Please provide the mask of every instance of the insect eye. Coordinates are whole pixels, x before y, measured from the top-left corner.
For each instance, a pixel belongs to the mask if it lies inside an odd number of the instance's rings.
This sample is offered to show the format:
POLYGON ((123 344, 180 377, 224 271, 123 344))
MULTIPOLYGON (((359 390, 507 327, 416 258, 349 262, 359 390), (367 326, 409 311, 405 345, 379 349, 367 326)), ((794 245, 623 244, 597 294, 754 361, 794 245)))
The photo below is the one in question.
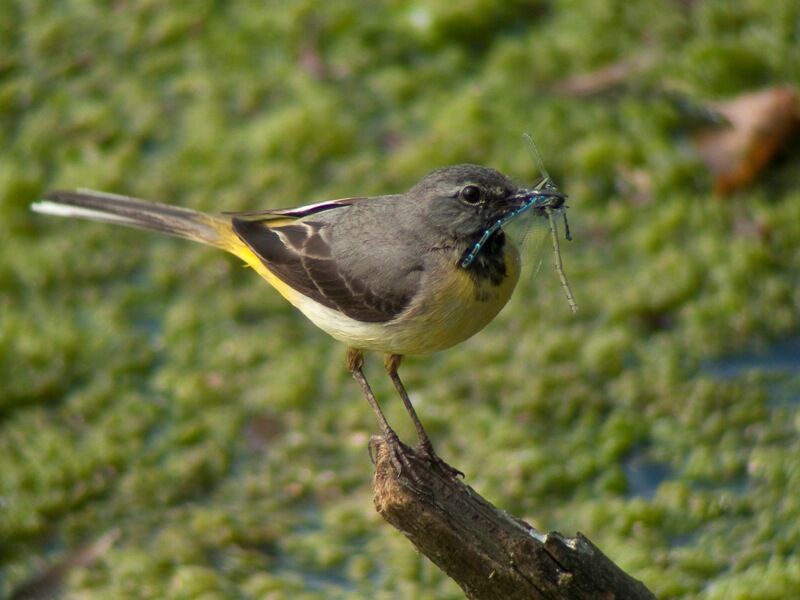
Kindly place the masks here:
POLYGON ((474 185, 468 185, 461 189, 460 198, 465 202, 469 204, 478 204, 481 199, 481 192, 480 188, 474 185))

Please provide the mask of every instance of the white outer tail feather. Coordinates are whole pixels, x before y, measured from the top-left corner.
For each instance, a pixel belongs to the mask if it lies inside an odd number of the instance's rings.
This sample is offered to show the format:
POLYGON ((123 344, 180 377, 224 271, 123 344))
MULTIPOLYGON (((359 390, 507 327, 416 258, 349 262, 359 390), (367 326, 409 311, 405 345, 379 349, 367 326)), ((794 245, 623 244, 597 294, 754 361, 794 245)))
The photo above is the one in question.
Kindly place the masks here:
POLYGON ((109 213, 86 208, 57 203, 51 201, 45 200, 39 202, 33 203, 30 208, 35 212, 49 215, 69 218, 73 217, 132 226, 135 226, 136 222, 131 219, 109 213))
POLYGON ((67 218, 73 217, 161 232, 228 249, 226 233, 230 231, 228 219, 205 214, 191 209, 151 202, 128 196, 113 194, 86 189, 80 189, 73 191, 51 191, 41 200, 32 204, 31 209, 38 213, 67 218))

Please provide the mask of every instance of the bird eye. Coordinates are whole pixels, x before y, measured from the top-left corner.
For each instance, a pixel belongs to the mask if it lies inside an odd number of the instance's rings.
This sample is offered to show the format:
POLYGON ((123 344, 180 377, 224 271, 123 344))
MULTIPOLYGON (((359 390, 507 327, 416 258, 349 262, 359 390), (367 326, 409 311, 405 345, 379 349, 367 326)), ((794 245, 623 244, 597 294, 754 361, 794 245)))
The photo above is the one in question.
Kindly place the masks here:
POLYGON ((480 202, 481 196, 481 192, 480 188, 474 185, 468 185, 461 189, 460 195, 461 199, 465 202, 469 204, 476 204, 480 202))

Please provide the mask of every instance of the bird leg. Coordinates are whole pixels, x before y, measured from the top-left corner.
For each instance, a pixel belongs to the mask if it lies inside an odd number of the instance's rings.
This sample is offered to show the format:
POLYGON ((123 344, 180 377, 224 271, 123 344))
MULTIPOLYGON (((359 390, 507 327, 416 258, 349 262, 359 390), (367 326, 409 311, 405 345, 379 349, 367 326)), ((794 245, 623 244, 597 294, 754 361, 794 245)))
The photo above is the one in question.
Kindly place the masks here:
POLYGON ((437 455, 429 438, 410 400, 404 385, 399 377, 398 370, 403 357, 397 354, 387 354, 384 358, 384 365, 386 370, 403 402, 404 406, 414 425, 417 433, 418 439, 417 449, 433 465, 445 471, 446 474, 453 477, 458 476, 464 477, 464 473, 449 465, 437 455))
POLYGON ((369 384, 363 372, 363 352, 357 349, 347 348, 347 365, 350 372, 361 388, 377 419, 388 448, 391 464, 397 473, 403 472, 404 466, 407 473, 413 473, 414 471, 407 454, 407 448, 403 445, 395 431, 391 427, 379 405, 369 384))

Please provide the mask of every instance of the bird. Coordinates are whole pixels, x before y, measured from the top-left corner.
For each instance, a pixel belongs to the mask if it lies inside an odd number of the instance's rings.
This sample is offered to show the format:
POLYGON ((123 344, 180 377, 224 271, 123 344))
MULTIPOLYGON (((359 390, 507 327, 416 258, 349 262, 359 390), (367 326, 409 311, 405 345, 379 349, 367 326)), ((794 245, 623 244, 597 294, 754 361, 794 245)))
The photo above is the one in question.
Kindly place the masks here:
POLYGON ((319 328, 346 345, 346 364, 375 415, 396 470, 408 466, 402 443, 386 418, 363 371, 365 351, 383 353, 384 366, 417 432, 417 452, 450 475, 464 475, 439 458, 416 412, 398 372, 403 356, 428 354, 452 347, 477 333, 493 320, 512 295, 520 274, 520 252, 502 226, 526 210, 541 216, 564 206, 565 196, 552 185, 519 186, 495 169, 470 163, 435 169, 404 193, 370 197, 350 197, 287 208, 213 214, 132 197, 83 189, 50 191, 30 206, 35 212, 62 217, 77 217, 168 234, 220 248, 242 260, 319 328))

